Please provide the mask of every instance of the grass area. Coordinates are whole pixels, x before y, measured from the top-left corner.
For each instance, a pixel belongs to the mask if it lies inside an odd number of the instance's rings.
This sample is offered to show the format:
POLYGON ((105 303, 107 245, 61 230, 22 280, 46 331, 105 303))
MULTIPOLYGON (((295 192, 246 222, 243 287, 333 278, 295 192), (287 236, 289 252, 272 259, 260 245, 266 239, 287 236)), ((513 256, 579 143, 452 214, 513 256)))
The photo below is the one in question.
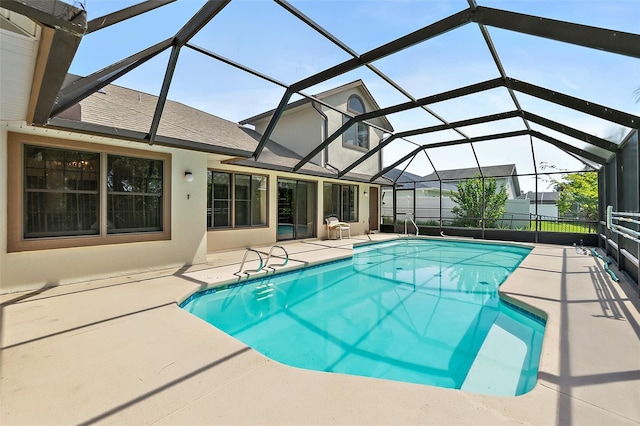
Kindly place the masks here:
MULTIPOLYGON (((569 222, 539 221, 539 231, 560 232, 585 233, 596 233, 596 226, 595 222, 590 228, 587 224, 569 222)), ((535 230, 535 222, 532 222, 531 226, 531 230, 535 230)))
MULTIPOLYGON (((554 232, 581 233, 597 233, 597 224, 595 223, 574 222, 568 221, 539 221, 539 231, 554 232)), ((418 226, 439 226, 439 222, 434 220, 424 221, 418 220, 418 226)), ((531 231, 535 230, 535 222, 531 221, 530 223, 530 227, 521 227, 513 230, 531 231)), ((383 224, 392 224, 393 222, 391 218, 383 217, 383 224)), ((398 220, 396 225, 404 225, 404 220, 398 220)), ((452 226, 452 223, 445 223, 444 226, 452 226)), ((501 228, 505 230, 509 228, 501 228)), ((412 227, 414 225, 408 224, 412 227)))
MULTIPOLYGON (((587 223, 579 221, 574 222, 569 220, 551 221, 547 221, 539 220, 539 231, 554 232, 581 233, 597 233, 597 223, 587 223)), ((439 226, 439 222, 436 220, 418 220, 417 223, 420 226, 439 226)), ((512 230, 532 231, 535 230, 535 222, 531 221, 529 227, 520 227, 512 230)), ((392 218, 388 217, 383 217, 383 224, 392 224, 393 222, 392 218)), ((443 226, 456 226, 449 222, 443 223, 443 226)), ((398 220, 396 224, 399 225, 404 225, 404 220, 398 220)), ((505 230, 510 228, 501 228, 505 230)), ((414 227, 410 223, 409 226, 414 227)))

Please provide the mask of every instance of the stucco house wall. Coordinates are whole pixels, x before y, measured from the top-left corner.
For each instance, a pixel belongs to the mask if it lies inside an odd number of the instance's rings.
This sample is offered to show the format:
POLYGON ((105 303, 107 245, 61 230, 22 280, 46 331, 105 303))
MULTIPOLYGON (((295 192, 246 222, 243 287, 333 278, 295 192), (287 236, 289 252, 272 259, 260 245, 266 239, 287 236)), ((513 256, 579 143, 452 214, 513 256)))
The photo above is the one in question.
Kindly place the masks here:
POLYGON ((368 197, 364 197, 364 192, 371 193, 370 188, 378 185, 370 185, 358 182, 348 182, 332 179, 326 179, 292 173, 245 167, 222 163, 219 158, 209 158, 208 169, 241 173, 254 173, 267 176, 268 180, 268 203, 267 226, 261 227, 251 227, 228 229, 209 229, 207 233, 207 246, 209 252, 273 244, 277 244, 278 211, 278 178, 302 180, 316 184, 316 195, 315 228, 316 238, 325 239, 329 237, 324 221, 324 216, 322 206, 324 205, 323 186, 324 182, 343 184, 352 184, 358 186, 358 221, 350 223, 352 235, 364 234, 368 228, 369 212, 368 197))
MULTIPOLYGON (((39 289, 47 285, 59 285, 148 270, 204 263, 208 252, 254 246, 276 244, 278 178, 301 179, 316 183, 317 188, 316 235, 320 239, 328 237, 322 212, 323 198, 322 184, 326 182, 358 185, 358 222, 350 223, 353 236, 367 231, 369 215, 368 199, 363 192, 370 192, 371 185, 267 170, 223 163, 227 158, 223 156, 157 146, 150 147, 140 143, 123 141, 90 135, 27 126, 24 122, 4 122, 0 132, 0 169, 6 171, 8 167, 7 149, 9 132, 25 135, 26 139, 31 135, 41 137, 149 151, 168 153, 171 157, 171 189, 170 193, 171 217, 171 240, 125 243, 78 247, 8 252, 7 235, 7 214, 0 215, 0 293, 39 289), (269 176, 268 226, 222 230, 208 230, 206 220, 207 186, 207 169, 258 174, 269 176), (193 172, 194 180, 188 183, 183 176, 186 170, 193 172)), ((5 171, 0 179, 0 211, 7 212, 7 188, 11 183, 5 171)))
MULTIPOLYGON (((287 111, 282 115, 270 138, 281 145, 302 156, 304 156, 315 148, 321 141, 323 129, 323 121, 319 112, 314 109, 309 103, 301 107, 287 111)), ((265 119, 255 124, 255 130, 263 135, 270 120, 265 119)), ((319 154, 312 159, 313 164, 321 165, 322 161, 322 154, 319 154)))
POLYGON ((138 271, 205 262, 207 253, 206 226, 206 156, 201 153, 155 146, 151 149, 143 144, 27 126, 24 122, 3 122, 0 131, 0 168, 3 172, 0 181, 0 211, 7 212, 7 186, 16 183, 8 181, 7 138, 10 131, 28 136, 32 135, 76 141, 168 153, 171 157, 171 206, 171 240, 125 243, 80 247, 8 252, 7 235, 8 226, 6 213, 0 214, 0 293, 36 289, 48 285, 58 285, 138 271), (183 178, 186 170, 192 171, 195 177, 193 182, 188 182, 183 178))
MULTIPOLYGON (((304 157, 320 143, 340 128, 343 123, 343 115, 339 112, 320 104, 308 102, 288 110, 283 113, 271 135, 271 139, 300 155, 304 157), (327 121, 325 135, 325 116, 327 121), (316 108, 320 109, 321 113, 316 108)), ((332 166, 340 170, 345 168, 363 156, 368 150, 343 145, 341 135, 329 145, 327 149, 315 156, 311 161, 315 164, 323 166, 327 162, 332 166)), ((341 111, 347 111, 347 101, 351 95, 357 95, 363 102, 367 111, 378 109, 371 100, 369 95, 357 85, 322 98, 324 102, 334 106, 341 111)), ((352 170, 356 173, 372 175, 380 171, 381 159, 381 153, 377 153, 352 170)), ((383 136, 383 132, 370 126, 369 150, 378 145, 383 136)), ((253 123, 255 130, 263 135, 270 121, 270 117, 256 119, 253 123)), ((384 126, 383 119, 377 118, 370 121, 374 124, 384 126)))
MULTIPOLYGON (((328 146, 328 162, 333 166, 340 170, 345 168, 363 156, 368 150, 362 149, 355 147, 344 145, 342 141, 344 137, 340 136, 328 146)), ((355 94, 363 101, 366 111, 377 109, 371 102, 368 96, 360 88, 356 87, 351 90, 341 92, 328 96, 325 101, 343 111, 347 110, 347 102, 350 96, 355 94)), ((381 163, 380 158, 381 152, 376 154, 352 170, 357 173, 372 175, 379 172, 381 163)), ((323 112, 327 115, 328 121, 328 135, 332 134, 340 128, 343 124, 343 116, 338 112, 323 106, 323 112)), ((382 137, 382 131, 369 126, 369 150, 378 145, 382 137)), ((383 124, 380 119, 375 119, 370 121, 377 125, 382 126, 383 124)))

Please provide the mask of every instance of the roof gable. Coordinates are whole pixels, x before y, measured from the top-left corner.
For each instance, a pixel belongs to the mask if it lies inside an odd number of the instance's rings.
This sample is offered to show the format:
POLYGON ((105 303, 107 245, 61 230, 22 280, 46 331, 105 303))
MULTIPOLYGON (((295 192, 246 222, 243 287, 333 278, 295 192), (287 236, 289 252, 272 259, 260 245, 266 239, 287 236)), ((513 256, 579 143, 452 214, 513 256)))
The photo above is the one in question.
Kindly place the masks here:
MULTIPOLYGON (((360 93, 366 98, 365 102, 372 106, 374 110, 379 110, 380 106, 374 98, 362 80, 360 79, 354 81, 334 88, 317 94, 313 97, 322 101, 334 95, 347 91, 352 91, 355 89, 360 89, 360 93)), ((239 122, 240 125, 252 124, 271 117, 275 111, 275 109, 270 110, 245 119, 239 122)), ((285 112, 298 108, 311 103, 313 99, 304 97, 305 98, 289 103, 285 108, 285 112)), ((386 117, 379 117, 385 129, 391 132, 393 131, 393 127, 386 117)))

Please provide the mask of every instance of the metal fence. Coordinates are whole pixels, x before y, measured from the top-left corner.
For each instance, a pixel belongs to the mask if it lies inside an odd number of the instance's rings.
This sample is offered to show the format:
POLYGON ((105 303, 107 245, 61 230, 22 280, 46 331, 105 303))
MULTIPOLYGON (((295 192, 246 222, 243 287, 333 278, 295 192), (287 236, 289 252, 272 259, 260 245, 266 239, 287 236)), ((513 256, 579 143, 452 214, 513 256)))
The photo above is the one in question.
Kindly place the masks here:
POLYGON ((453 227, 483 229, 506 229, 520 231, 557 232, 574 233, 583 233, 594 234, 598 232, 598 220, 566 218, 529 214, 527 215, 507 213, 498 219, 466 218, 466 224, 462 224, 457 218, 441 218, 440 215, 430 215, 416 212, 416 216, 406 213, 397 213, 395 224, 392 216, 388 215, 382 217, 382 224, 389 224, 404 225, 406 217, 412 217, 418 226, 431 227, 453 227), (469 224, 469 222, 477 222, 476 226, 469 224))

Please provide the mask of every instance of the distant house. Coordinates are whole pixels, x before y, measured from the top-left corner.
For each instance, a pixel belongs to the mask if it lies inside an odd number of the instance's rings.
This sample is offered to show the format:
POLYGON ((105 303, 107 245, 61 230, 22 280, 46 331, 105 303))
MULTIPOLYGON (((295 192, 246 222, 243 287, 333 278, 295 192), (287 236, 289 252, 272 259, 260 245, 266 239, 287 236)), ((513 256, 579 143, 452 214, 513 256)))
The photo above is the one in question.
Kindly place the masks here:
MULTIPOLYGON (((515 164, 505 164, 507 165, 487 166, 481 168, 482 174, 485 178, 495 178, 499 189, 503 184, 507 191, 508 199, 515 199, 521 192, 515 164)), ((423 180, 432 181, 438 181, 439 179, 448 184, 457 187, 458 183, 464 180, 473 178, 481 173, 479 168, 475 167, 471 168, 444 170, 440 170, 424 177, 423 180)))
MULTIPOLYGON (((478 168, 466 168, 464 169, 440 170, 426 176, 421 176, 398 169, 393 169, 385 173, 384 177, 395 183, 396 191, 395 207, 398 221, 402 221, 405 215, 415 215, 415 219, 421 224, 434 224, 440 220, 444 223, 453 221, 456 217, 451 210, 458 204, 450 198, 457 190, 457 185, 464 180, 476 177, 480 172, 478 168)), ((508 220, 501 226, 514 227, 522 227, 528 225, 529 216, 527 203, 523 200, 518 200, 517 196, 521 192, 515 164, 505 165, 482 167, 482 174, 488 178, 495 178, 499 189, 502 185, 506 188, 508 197, 504 217, 508 220)), ((393 215, 394 201, 392 188, 382 188, 382 215, 384 220, 388 222, 393 215)))
POLYGON ((547 216, 557 218, 558 216, 558 206, 559 192, 552 191, 550 192, 536 192, 529 191, 518 196, 517 199, 528 200, 530 205, 530 214, 532 215, 547 216))
MULTIPOLYGON (((444 218, 453 218, 450 210, 455 204, 450 200, 451 194, 457 190, 456 186, 449 183, 434 181, 426 181, 424 177, 398 169, 391 169, 383 177, 395 183, 397 203, 396 209, 400 219, 406 214, 413 215, 415 204, 416 219, 422 222, 436 221, 440 219, 440 206, 442 205, 444 218)), ((394 192, 392 187, 382 187, 382 200, 381 215, 387 222, 393 216, 394 198, 394 192)))

